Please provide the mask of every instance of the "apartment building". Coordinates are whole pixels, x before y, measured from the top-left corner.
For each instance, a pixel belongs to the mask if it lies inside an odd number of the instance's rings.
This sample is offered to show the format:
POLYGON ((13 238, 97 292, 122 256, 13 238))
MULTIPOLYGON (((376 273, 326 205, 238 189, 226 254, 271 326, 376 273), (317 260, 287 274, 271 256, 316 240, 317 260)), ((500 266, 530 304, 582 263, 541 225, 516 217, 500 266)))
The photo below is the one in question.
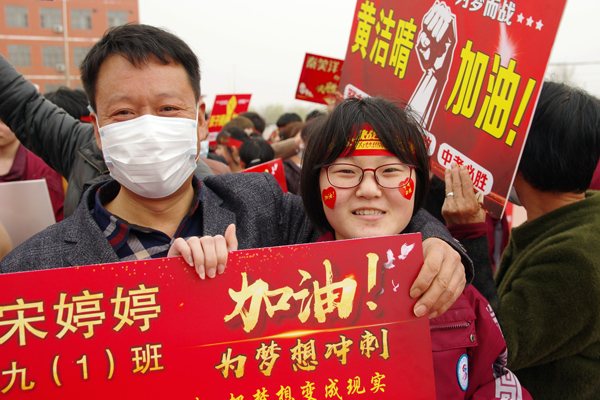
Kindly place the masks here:
POLYGON ((126 23, 139 21, 138 0, 131 0, 0 0, 0 53, 10 61, 28 80, 37 85, 42 93, 50 92, 61 86, 73 88, 82 88, 80 76, 79 65, 91 47, 103 34, 108 28, 126 23))

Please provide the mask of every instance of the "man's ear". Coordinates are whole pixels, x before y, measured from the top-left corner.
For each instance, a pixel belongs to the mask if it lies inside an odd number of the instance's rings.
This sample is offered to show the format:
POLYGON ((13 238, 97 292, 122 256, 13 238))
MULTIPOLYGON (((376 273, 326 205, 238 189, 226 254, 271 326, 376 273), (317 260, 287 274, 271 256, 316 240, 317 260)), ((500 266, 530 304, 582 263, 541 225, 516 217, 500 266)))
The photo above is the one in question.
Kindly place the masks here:
POLYGON ((96 143, 99 149, 102 150, 102 146, 98 129, 98 124, 97 117, 93 111, 92 111, 89 116, 94 129, 94 132, 96 143))
POLYGON ((208 134, 208 124, 205 118, 205 108, 206 106, 204 101, 200 100, 198 107, 198 142, 205 140, 208 134))

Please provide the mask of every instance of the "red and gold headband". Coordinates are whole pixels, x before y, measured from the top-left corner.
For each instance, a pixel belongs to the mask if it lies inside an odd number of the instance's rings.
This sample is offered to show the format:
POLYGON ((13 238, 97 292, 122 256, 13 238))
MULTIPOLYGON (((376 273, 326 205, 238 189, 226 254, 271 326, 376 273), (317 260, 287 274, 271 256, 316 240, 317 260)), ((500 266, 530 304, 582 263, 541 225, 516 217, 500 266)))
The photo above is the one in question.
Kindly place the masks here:
POLYGON ((241 141, 230 137, 222 136, 218 138, 218 144, 220 144, 224 145, 228 147, 234 147, 238 149, 239 150, 244 142, 241 141))
POLYGON ((346 148, 342 154, 338 157, 361 156, 395 156, 383 144, 380 140, 377 134, 369 124, 363 124, 356 138, 348 141, 346 148), (354 141, 359 141, 354 149, 353 147, 354 141))

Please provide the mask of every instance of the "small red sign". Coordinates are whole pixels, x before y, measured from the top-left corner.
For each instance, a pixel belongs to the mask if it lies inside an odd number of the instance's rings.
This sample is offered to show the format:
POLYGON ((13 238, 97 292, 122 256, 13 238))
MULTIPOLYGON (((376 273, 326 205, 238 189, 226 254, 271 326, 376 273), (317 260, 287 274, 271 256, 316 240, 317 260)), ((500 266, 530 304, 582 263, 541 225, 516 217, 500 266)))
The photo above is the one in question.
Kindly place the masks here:
POLYGON ((236 94, 232 95, 217 95, 211 113, 208 123, 208 130, 209 134, 207 138, 211 143, 215 142, 217 134, 221 131, 223 126, 232 119, 248 110, 251 97, 251 94, 236 94))
POLYGON ((344 61, 337 59, 306 53, 304 62, 295 98, 297 99, 309 101, 321 104, 329 104, 335 102, 339 82, 344 61))
POLYGON ((243 173, 250 172, 260 173, 267 172, 274 176, 281 187, 284 193, 288 192, 285 174, 282 161, 280 158, 264 163, 260 164, 242 171, 243 173))

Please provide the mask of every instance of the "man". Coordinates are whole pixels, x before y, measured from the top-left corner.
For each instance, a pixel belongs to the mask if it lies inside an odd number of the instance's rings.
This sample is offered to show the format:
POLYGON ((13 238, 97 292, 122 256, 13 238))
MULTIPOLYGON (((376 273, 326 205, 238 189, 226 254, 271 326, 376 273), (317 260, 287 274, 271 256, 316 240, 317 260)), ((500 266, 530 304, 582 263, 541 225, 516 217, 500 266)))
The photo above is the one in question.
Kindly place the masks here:
MULTIPOLYGON (((600 157, 600 106, 583 91, 561 84, 545 81, 535 112, 532 124, 514 182, 511 200, 522 204, 527 212, 527 222, 513 229, 495 278, 499 300, 494 307, 508 346, 508 366, 535 399, 600 399, 600 230, 600 192, 587 191, 600 157)), ((467 172, 463 170, 459 178, 458 166, 453 166, 453 176, 446 190, 454 193, 444 205, 444 216, 449 223, 464 224, 484 221, 485 215, 478 208, 467 172), (467 182, 467 190, 460 188, 467 182)), ((477 275, 482 268, 491 268, 484 248, 481 260, 488 260, 487 266, 477 265, 477 275)), ((471 255, 477 250, 464 243, 471 255)))
MULTIPOLYGON (((282 193, 276 181, 268 174, 229 174, 209 177, 200 183, 193 175, 193 161, 198 152, 197 144, 205 135, 204 103, 200 99, 200 77, 197 57, 185 43, 172 34, 151 26, 131 24, 110 29, 90 51, 82 64, 82 81, 92 108, 91 119, 96 141, 115 180, 92 185, 71 217, 45 230, 17 248, 0 263, 1 273, 164 257, 176 237, 221 236, 229 225, 234 224, 241 249, 303 243, 316 240, 320 233, 313 230, 298 197, 282 193)), ((32 87, 0 57, 0 116, 10 127, 26 120, 34 128, 22 130, 20 138, 36 149, 52 144, 60 149, 71 136, 81 133, 80 125, 50 103, 42 100, 32 87), (43 137, 29 137, 29 131, 42 131, 42 127, 49 133, 43 137), (69 134, 56 135, 58 129, 69 134)), ((420 231, 424 233, 425 264, 410 293, 414 298, 421 297, 415 305, 415 314, 422 316, 430 309, 432 317, 446 310, 461 292, 465 282, 464 270, 455 251, 433 235, 454 242, 445 229, 441 230, 427 213, 419 216, 420 231)), ((205 273, 211 277, 215 276, 216 265, 205 273)), ((465 255, 463 260, 471 275, 470 261, 465 255)), ((229 238, 234 232, 230 227, 224 235, 229 238)))

